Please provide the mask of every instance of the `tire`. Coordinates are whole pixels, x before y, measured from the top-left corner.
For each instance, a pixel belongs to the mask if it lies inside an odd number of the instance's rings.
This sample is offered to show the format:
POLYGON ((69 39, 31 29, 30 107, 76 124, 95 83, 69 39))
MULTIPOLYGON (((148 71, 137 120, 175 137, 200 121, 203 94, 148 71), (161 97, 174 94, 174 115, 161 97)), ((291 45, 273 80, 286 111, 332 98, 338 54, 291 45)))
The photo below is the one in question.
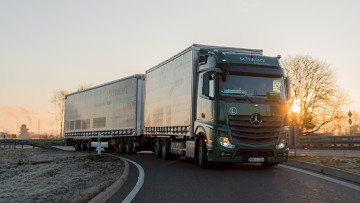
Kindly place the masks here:
POLYGON ((81 141, 80 146, 81 151, 86 151, 86 148, 85 141, 81 141))
POLYGON ((197 160, 199 167, 204 168, 208 165, 207 149, 206 144, 203 138, 201 138, 198 143, 198 145, 197 150, 198 148, 197 156, 197 160))
POLYGON ((170 159, 170 141, 168 139, 164 139, 161 146, 162 157, 165 161, 166 160, 170 159))
POLYGON ((118 151, 120 154, 124 153, 124 142, 123 138, 119 138, 118 141, 117 145, 118 143, 118 151))
POLYGON ((91 140, 90 140, 86 142, 86 150, 89 151, 93 151, 93 148, 91 146, 91 140))
POLYGON ((162 155, 161 150, 161 142, 160 138, 156 138, 154 149, 154 154, 156 158, 161 158, 162 155))
POLYGON ((279 164, 275 162, 276 163, 272 162, 264 162, 260 164, 263 165, 261 166, 268 168, 274 167, 275 166, 279 164))
POLYGON ((79 151, 80 150, 79 141, 74 141, 74 145, 75 151, 79 151))
POLYGON ((126 154, 132 154, 133 152, 132 140, 129 138, 128 137, 125 141, 125 150, 126 154))

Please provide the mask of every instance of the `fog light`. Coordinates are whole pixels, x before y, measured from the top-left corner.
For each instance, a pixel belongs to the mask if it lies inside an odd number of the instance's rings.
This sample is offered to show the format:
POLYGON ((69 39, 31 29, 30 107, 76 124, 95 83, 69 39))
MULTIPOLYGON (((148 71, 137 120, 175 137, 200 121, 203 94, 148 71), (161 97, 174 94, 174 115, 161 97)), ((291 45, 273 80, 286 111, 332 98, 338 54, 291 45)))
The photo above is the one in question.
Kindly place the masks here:
POLYGON ((219 140, 220 144, 224 147, 231 149, 235 148, 235 145, 233 145, 230 143, 229 138, 225 137, 220 137, 219 140))

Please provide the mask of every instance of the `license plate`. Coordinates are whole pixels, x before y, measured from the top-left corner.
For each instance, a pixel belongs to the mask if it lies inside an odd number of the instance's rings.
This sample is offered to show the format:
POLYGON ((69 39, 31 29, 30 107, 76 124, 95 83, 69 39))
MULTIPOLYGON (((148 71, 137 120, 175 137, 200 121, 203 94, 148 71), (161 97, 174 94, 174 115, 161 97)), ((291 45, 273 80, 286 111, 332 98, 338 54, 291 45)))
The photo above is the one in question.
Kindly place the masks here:
POLYGON ((264 162, 264 157, 249 157, 248 160, 248 162, 254 162, 259 163, 260 162, 264 162))

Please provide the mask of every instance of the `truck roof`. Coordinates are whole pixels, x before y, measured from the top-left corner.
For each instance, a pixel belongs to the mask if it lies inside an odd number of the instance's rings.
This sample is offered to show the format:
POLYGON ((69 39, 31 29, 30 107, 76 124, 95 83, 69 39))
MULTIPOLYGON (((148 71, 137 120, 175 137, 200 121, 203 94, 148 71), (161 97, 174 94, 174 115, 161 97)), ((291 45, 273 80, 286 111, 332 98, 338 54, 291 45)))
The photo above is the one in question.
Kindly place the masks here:
POLYGON ((123 78, 109 82, 102 84, 92 87, 82 90, 65 95, 65 98, 69 96, 77 94, 88 91, 98 88, 109 85, 122 81, 133 78, 142 79, 145 77, 144 74, 136 74, 134 75, 133 75, 123 78))
POLYGON ((263 50, 261 49, 253 49, 243 48, 227 47, 223 46, 207 45, 196 44, 192 44, 191 46, 182 51, 166 60, 155 66, 147 70, 146 73, 150 72, 175 59, 187 52, 192 50, 196 50, 199 51, 200 49, 204 49, 213 51, 214 49, 218 49, 219 51, 226 52, 240 53, 247 54, 263 55, 263 50))

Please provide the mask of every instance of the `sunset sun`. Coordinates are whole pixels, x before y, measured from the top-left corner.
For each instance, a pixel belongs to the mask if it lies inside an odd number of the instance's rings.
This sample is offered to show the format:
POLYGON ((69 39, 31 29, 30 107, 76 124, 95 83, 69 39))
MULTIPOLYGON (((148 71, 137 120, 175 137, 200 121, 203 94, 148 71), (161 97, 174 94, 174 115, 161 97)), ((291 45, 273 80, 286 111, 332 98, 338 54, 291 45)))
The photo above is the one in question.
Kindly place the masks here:
POLYGON ((291 107, 291 111, 295 113, 299 113, 301 109, 300 106, 300 99, 296 99, 291 107))

